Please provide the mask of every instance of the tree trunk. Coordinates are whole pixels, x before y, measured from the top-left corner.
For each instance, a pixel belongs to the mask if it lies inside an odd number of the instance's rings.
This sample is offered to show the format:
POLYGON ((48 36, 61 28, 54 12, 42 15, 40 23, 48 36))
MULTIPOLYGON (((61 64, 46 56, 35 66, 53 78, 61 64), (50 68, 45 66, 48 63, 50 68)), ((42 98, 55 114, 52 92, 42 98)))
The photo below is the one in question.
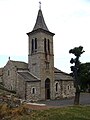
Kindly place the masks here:
POLYGON ((79 90, 76 88, 75 96, 74 101, 74 105, 79 105, 80 94, 80 90, 79 90))

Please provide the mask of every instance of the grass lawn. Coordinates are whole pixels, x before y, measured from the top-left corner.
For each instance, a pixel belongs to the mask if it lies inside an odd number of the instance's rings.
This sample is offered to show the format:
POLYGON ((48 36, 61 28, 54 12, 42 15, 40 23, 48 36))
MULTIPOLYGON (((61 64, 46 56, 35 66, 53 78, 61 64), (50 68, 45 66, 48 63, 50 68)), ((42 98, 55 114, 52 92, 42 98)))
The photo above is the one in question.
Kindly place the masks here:
POLYGON ((9 119, 6 117, 6 119, 4 120, 86 120, 90 120, 90 106, 81 106, 75 107, 77 106, 73 106, 71 107, 55 108, 44 110, 33 110, 29 113, 28 114, 21 109, 19 110, 20 111, 16 110, 12 112, 9 113, 11 114, 5 115, 10 117, 9 118, 9 119))
MULTIPOLYGON (((52 109, 40 111, 35 111, 31 114, 31 119, 34 120, 90 120, 90 106, 88 107, 70 107, 62 108, 52 109)), ((30 118, 28 119, 26 120, 30 120, 30 118)))

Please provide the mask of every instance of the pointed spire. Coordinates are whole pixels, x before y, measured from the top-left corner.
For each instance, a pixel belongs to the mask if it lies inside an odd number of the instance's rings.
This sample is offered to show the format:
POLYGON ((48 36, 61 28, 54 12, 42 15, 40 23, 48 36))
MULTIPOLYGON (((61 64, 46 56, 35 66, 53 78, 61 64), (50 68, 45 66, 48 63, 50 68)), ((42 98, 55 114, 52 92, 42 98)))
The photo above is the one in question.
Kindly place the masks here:
POLYGON ((40 30, 47 33, 48 34, 52 35, 52 36, 56 35, 54 33, 50 32, 44 20, 44 19, 41 8, 41 2, 39 2, 39 8, 37 17, 36 22, 32 31, 26 34, 29 35, 39 30, 40 30))
POLYGON ((36 30, 40 28, 44 30, 49 31, 44 20, 44 19, 41 8, 41 2, 39 2, 39 9, 36 21, 35 25, 33 29, 34 30, 36 30))

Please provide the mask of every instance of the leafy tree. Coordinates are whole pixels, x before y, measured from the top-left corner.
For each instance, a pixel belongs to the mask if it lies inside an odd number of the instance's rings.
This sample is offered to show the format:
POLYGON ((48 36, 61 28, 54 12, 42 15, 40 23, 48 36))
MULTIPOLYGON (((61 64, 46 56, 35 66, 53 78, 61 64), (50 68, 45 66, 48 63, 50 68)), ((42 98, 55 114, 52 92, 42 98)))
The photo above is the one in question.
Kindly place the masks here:
POLYGON ((70 63, 73 64, 74 62, 74 66, 71 66, 71 71, 73 71, 73 74, 72 72, 74 79, 74 85, 76 89, 75 95, 74 104, 77 105, 79 104, 80 92, 80 81, 78 79, 78 71, 80 66, 80 62, 79 59, 82 53, 84 52, 86 51, 84 51, 82 46, 78 46, 80 47, 76 47, 74 48, 69 50, 69 54, 70 53, 74 54, 76 58, 75 59, 71 58, 70 63))
POLYGON ((86 91, 88 88, 89 93, 90 91, 90 63, 84 63, 80 65, 78 72, 78 78, 80 82, 80 84, 81 90, 82 90, 86 91))

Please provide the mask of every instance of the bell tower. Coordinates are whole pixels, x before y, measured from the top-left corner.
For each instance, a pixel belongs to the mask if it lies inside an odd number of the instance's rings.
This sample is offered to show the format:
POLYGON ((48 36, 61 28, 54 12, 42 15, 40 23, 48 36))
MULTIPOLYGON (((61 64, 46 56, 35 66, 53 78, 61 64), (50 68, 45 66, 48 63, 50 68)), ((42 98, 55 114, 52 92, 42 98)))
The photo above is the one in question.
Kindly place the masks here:
POLYGON ((27 32, 28 38, 28 45, 29 43, 28 52, 28 67, 30 72, 39 78, 40 78, 41 82, 41 99, 45 100, 46 99, 53 99, 54 97, 53 92, 54 94, 53 90, 54 84, 54 61, 53 44, 53 39, 54 33, 50 32, 44 20, 44 19, 41 8, 41 2, 39 8, 39 9, 35 25, 32 31, 28 33, 27 32))

